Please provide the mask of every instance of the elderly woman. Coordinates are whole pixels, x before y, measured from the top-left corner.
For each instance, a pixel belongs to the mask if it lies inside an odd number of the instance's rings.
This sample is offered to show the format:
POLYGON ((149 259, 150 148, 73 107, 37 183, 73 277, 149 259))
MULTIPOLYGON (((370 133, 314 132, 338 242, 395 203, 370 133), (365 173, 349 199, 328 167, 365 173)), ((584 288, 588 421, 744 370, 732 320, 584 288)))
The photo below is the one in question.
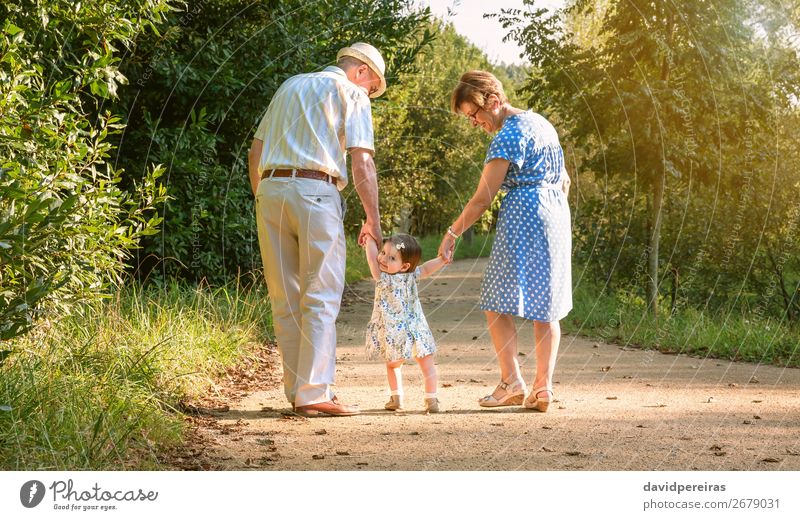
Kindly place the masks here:
POLYGON ((485 312, 501 371, 501 382, 492 393, 479 400, 480 407, 492 407, 524 404, 525 408, 545 412, 553 398, 552 380, 560 338, 560 321, 572 309, 571 270, 571 226, 567 195, 570 180, 564 168, 563 152, 555 129, 544 117, 531 111, 524 111, 510 105, 500 82, 490 72, 472 71, 463 74, 452 96, 451 107, 454 112, 463 114, 476 126, 495 136, 490 144, 477 190, 443 238, 439 252, 447 261, 451 261, 456 239, 485 212, 500 189, 507 193, 501 204, 495 239, 481 289, 479 305, 485 312), (535 340, 536 373, 531 390, 526 398, 526 386, 517 360, 518 344, 514 315, 533 321, 535 340))

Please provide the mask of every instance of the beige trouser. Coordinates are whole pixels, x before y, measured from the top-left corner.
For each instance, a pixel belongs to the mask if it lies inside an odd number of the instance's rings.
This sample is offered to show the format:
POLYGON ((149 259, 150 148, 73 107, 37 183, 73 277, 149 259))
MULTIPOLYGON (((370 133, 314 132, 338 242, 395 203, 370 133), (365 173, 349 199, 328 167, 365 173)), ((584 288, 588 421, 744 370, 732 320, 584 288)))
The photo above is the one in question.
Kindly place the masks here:
POLYGON ((335 375, 336 335, 335 322, 339 312, 344 283, 345 261, 345 244, 341 198, 335 185, 318 180, 299 178, 266 178, 259 183, 256 196, 256 208, 259 243, 272 310, 275 333, 284 368, 284 389, 287 399, 297 407, 331 400, 335 375))

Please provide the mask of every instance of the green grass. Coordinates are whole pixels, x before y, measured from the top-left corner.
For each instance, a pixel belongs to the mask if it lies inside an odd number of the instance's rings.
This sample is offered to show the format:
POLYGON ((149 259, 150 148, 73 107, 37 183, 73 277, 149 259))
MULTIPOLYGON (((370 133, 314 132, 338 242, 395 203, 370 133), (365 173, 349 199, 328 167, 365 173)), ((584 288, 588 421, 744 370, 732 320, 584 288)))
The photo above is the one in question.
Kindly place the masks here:
POLYGON ((0 470, 158 469, 160 451, 180 442, 183 422, 173 407, 182 400, 203 395, 223 369, 247 356, 250 346, 263 344, 272 325, 264 287, 256 283, 250 291, 237 283, 219 289, 193 288, 173 284, 164 289, 130 289, 108 302, 86 309, 84 315, 52 320, 29 335, 3 347, 14 351, 0 369, 0 470))
POLYGON ((353 283, 370 276, 370 272, 365 253, 363 249, 357 244, 357 237, 347 237, 346 252, 346 267, 345 280, 347 284, 353 283))
POLYGON ((670 315, 668 306, 663 304, 658 322, 647 312, 643 301, 621 291, 614 295, 606 294, 591 285, 583 284, 574 290, 574 309, 562 323, 564 331, 600 339, 607 342, 657 349, 661 351, 691 355, 794 367, 800 367, 800 327, 773 319, 758 319, 743 312, 723 313, 702 312, 693 308, 683 308, 670 315))

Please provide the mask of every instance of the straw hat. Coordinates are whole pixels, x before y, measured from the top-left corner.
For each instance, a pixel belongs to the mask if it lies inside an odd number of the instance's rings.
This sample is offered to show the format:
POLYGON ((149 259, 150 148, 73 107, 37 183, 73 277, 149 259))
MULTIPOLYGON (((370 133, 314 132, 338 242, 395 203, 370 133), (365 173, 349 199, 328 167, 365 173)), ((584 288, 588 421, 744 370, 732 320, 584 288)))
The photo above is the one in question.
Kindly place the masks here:
POLYGON ((348 47, 344 47, 338 51, 336 59, 338 60, 343 56, 350 56, 363 62, 380 78, 380 85, 377 91, 369 97, 376 98, 383 94, 386 89, 386 81, 384 76, 385 68, 385 63, 379 51, 371 45, 361 42, 357 42, 348 47))

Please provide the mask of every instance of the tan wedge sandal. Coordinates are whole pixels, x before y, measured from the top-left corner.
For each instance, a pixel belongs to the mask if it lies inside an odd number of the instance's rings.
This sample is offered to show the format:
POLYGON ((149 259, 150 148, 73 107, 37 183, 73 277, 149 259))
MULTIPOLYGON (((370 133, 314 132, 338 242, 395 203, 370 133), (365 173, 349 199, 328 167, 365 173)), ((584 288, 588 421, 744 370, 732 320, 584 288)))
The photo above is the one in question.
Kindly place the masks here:
POLYGON ((550 403, 553 399, 553 391, 549 388, 538 388, 540 389, 533 390, 524 401, 524 408, 543 413, 547 411, 550 403), (544 393, 545 400, 543 398, 539 395, 544 393))
POLYGON ((505 392, 500 398, 496 398, 492 393, 478 400, 480 407, 494 407, 518 405, 523 403, 525 396, 525 390, 526 386, 523 381, 519 381, 512 383, 501 382, 496 388, 495 393, 499 389, 505 392))

